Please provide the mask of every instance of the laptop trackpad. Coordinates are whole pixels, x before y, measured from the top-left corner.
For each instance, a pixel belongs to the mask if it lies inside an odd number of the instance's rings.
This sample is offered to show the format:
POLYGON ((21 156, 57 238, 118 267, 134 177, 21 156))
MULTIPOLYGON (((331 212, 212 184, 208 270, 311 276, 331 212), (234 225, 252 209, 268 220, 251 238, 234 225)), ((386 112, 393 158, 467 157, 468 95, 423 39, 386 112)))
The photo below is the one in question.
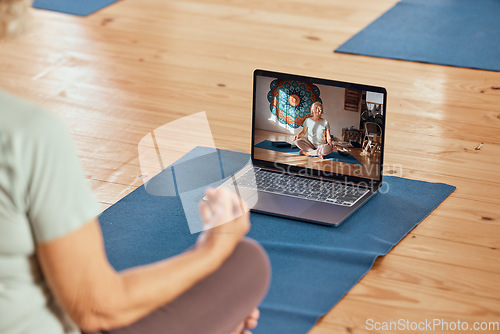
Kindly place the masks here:
POLYGON ((354 212, 357 206, 349 207, 342 206, 328 203, 312 201, 293 197, 263 192, 259 192, 249 199, 254 205, 249 206, 252 210, 256 212, 274 215, 316 223, 330 225, 338 225, 353 212, 354 212))
POLYGON ((251 206, 254 210, 263 211, 276 214, 293 217, 304 217, 311 213, 312 208, 317 203, 315 202, 293 197, 263 192, 259 192, 251 198, 250 201, 256 204, 251 206), (257 200, 254 196, 257 196, 257 200))

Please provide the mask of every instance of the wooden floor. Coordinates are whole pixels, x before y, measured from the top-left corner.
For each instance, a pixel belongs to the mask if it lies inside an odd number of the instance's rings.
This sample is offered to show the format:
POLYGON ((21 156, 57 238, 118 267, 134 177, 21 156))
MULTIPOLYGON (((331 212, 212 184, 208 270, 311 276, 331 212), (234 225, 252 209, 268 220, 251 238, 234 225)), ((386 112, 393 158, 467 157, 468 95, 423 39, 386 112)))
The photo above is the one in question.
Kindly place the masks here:
POLYGON ((430 320, 463 321, 500 321, 500 73, 333 53, 335 48, 395 4, 396 0, 321 0, 254 0, 124 0, 86 18, 35 10, 36 28, 32 33, 14 41, 0 43, 0 87, 55 111, 66 120, 75 138, 86 173, 104 210, 142 183, 137 144, 151 131, 181 117, 205 111, 218 147, 249 152, 250 146, 250 126, 252 71, 257 68, 384 86, 388 90, 385 164, 403 166, 396 174, 410 178, 455 185, 458 189, 386 256, 377 260, 372 270, 311 330, 311 334, 338 333, 368 333, 366 321, 430 320))

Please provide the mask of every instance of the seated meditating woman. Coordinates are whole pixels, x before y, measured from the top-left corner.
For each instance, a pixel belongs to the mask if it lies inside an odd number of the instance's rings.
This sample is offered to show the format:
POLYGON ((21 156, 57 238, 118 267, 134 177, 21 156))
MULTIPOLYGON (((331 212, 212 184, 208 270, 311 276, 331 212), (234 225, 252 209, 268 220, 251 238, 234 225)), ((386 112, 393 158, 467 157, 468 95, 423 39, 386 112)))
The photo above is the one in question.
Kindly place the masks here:
MULTIPOLYGON (((75 151, 72 139, 62 120, 51 113, 0 90, 0 334, 80 334, 84 333, 113 334, 252 334, 249 330, 257 326, 259 315, 257 307, 266 294, 270 279, 270 264, 264 249, 256 242, 244 237, 250 228, 249 212, 236 195, 226 189, 207 189, 206 200, 199 204, 200 217, 207 228, 200 233, 194 245, 178 255, 148 265, 140 266, 117 272, 111 265, 106 255, 101 227, 98 218, 100 208, 92 193, 75 151)), ((20 33, 25 24, 33 0, 0 0, 0 48, 3 53, 3 39, 20 33)), ((39 48, 31 50, 27 44, 21 57, 36 57, 39 48)), ((143 229, 149 233, 166 233, 152 230, 138 219, 137 229, 143 229)), ((12 40, 8 44, 14 47, 16 42, 12 40)))
POLYGON ((331 139, 329 122, 325 119, 322 118, 323 110, 323 105, 319 102, 315 102, 311 106, 312 117, 306 118, 303 124, 303 130, 292 138, 296 146, 300 148, 299 155, 316 156, 322 158, 332 152, 334 147, 331 139))

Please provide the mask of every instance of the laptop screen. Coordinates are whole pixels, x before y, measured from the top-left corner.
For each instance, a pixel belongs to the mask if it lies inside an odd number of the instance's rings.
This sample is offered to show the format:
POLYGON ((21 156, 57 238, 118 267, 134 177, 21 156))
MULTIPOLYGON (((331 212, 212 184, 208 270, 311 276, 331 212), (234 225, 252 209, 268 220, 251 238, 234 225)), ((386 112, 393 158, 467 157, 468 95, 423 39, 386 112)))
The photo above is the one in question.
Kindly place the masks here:
POLYGON ((252 159, 278 169, 291 168, 293 172, 307 171, 320 176, 343 177, 357 181, 364 180, 381 181, 385 122, 386 92, 384 88, 266 71, 256 69, 254 76, 252 159))

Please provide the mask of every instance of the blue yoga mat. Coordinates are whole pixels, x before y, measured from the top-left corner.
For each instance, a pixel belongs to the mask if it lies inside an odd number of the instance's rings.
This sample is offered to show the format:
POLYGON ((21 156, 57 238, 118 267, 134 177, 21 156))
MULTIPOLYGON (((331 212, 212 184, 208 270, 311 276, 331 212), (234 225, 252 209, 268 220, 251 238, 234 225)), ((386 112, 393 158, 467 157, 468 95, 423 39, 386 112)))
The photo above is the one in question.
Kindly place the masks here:
POLYGON ((54 11, 69 14, 81 16, 87 16, 109 5, 118 1, 119 0, 80 0, 76 1, 68 0, 34 0, 33 7, 39 9, 54 11))
POLYGON ((364 29, 334 51, 338 52, 429 63, 495 71, 500 71, 500 40, 498 36, 500 29, 500 0, 480 0, 476 1, 466 0, 403 0, 364 29))
MULTIPOLYGON (((272 280, 269 292, 260 307, 261 315, 258 328, 251 332, 258 334, 280 333, 295 334, 306 334, 315 324, 319 317, 325 314, 369 271, 377 257, 384 255, 433 210, 456 188, 440 183, 431 183, 387 176, 382 191, 338 227, 328 227, 260 214, 251 214, 252 227, 249 236, 260 242, 269 254, 272 268, 272 280)), ((207 184, 214 185, 221 183, 248 163, 249 155, 241 153, 197 147, 164 171, 105 211, 100 217, 107 255, 115 269, 120 270, 143 264, 151 263, 180 253, 194 244, 197 234, 190 234, 183 210, 195 210, 207 184), (193 203, 186 205, 189 198, 193 203)))
MULTIPOLYGON (((294 154, 298 155, 300 150, 299 148, 293 148, 289 147, 287 148, 283 148, 277 147, 272 145, 272 141, 265 140, 255 145, 255 147, 270 150, 294 154)), ((336 152, 333 152, 323 157, 325 159, 347 163, 362 165, 355 157, 351 155, 347 156, 343 156, 336 152)))

